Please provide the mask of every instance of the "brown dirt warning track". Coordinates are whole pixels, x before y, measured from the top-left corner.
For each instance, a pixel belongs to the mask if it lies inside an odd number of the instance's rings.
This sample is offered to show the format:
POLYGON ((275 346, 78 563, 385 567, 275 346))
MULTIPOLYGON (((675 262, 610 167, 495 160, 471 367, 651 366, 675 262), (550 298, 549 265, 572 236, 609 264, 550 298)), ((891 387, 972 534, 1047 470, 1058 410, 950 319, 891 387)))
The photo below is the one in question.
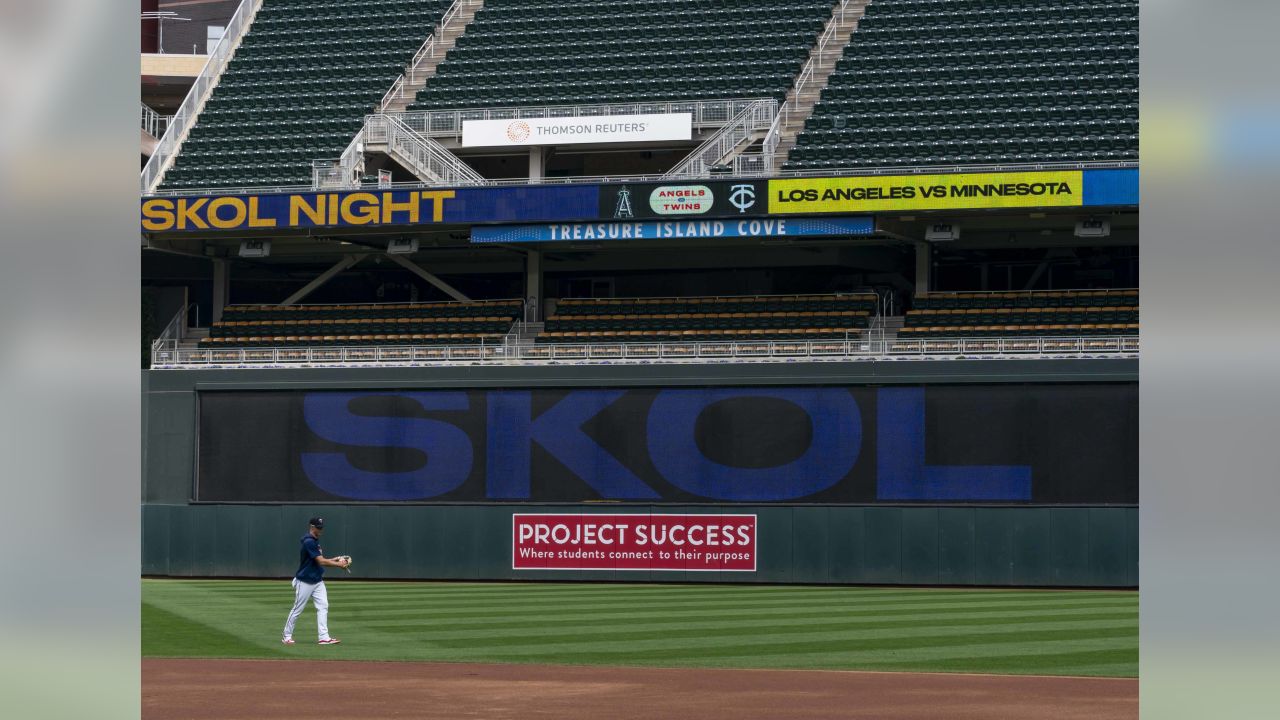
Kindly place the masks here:
POLYGON ((742 720, 785 718, 863 718, 881 720, 1003 720, 1129 720, 1138 718, 1138 680, 1128 679, 901 673, 640 668, 478 664, 311 661, 144 659, 142 663, 142 718, 273 720, 277 718, 339 718, 350 720, 393 718, 576 718, 742 720))

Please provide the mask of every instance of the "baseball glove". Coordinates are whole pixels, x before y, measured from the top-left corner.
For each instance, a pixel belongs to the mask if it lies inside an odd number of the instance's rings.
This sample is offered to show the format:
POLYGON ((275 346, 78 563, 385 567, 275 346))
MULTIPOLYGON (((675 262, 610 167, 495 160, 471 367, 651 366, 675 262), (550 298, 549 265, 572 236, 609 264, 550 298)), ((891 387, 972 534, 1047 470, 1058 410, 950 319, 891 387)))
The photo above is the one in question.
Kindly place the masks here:
POLYGON ((351 556, 347 555, 341 555, 334 558, 333 559, 340 562, 346 560, 347 565, 344 569, 350 574, 350 565, 352 562, 351 556))

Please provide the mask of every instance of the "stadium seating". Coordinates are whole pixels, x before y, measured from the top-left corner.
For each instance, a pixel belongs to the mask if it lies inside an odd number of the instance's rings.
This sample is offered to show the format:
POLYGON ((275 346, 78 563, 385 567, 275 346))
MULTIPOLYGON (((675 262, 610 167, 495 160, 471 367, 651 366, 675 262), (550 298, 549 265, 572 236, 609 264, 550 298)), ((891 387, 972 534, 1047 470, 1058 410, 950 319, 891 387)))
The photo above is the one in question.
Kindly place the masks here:
POLYGON ((1139 299, 1137 290, 1082 290, 1078 291, 1040 292, 937 293, 916 300, 905 318, 904 326, 898 333, 898 339, 948 337, 1040 337, 1063 336, 1138 335, 1139 299))
POLYGON ((338 157, 362 125, 364 114, 372 111, 450 4, 450 0, 363 0, 357 4, 345 0, 266 0, 183 145, 174 165, 166 172, 161 188, 172 190, 212 187, 310 184, 312 160, 338 157))
POLYGON ((815 169, 876 166, 1137 160, 1138 154, 1138 1, 1072 0, 1057 3, 1046 0, 876 0, 870 4, 788 158, 785 169, 815 169))
POLYGON ((520 300, 402 304, 281 306, 269 305, 230 306, 225 309, 221 320, 211 327, 209 337, 200 341, 200 348, 401 345, 473 345, 502 341, 523 308, 520 300))
POLYGON ((782 100, 831 14, 832 0, 639 0, 623 3, 601 0, 567 3, 544 0, 488 0, 409 109, 413 110, 766 97, 782 100))
POLYGON ((859 335, 865 330, 876 309, 876 297, 872 295, 816 295, 812 296, 778 296, 608 299, 566 299, 559 301, 555 313, 546 320, 544 332, 537 337, 539 342, 562 343, 646 342, 708 342, 741 340, 817 340, 859 335))

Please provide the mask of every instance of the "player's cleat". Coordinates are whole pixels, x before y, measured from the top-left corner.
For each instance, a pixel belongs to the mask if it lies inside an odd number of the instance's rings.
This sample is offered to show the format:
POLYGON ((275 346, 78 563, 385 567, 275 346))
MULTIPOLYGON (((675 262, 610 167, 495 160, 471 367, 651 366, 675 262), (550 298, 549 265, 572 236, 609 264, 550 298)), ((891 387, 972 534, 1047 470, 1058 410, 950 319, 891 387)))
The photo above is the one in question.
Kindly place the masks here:
POLYGON ((282 639, 282 644, 291 645, 296 644, 292 637, 286 637, 282 639))
POLYGON ((320 640, 318 642, 319 645, 335 645, 341 642, 339 639, 333 638, 328 639, 320 640))

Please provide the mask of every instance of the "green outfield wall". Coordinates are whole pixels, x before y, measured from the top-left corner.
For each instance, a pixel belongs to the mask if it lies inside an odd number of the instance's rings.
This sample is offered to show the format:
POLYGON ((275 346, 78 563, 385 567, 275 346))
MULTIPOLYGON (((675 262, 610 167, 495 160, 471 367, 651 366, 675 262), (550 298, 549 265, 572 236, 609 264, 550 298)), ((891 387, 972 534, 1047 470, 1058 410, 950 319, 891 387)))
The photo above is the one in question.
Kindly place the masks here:
POLYGON ((579 506, 318 506, 146 505, 143 509, 143 571, 144 575, 288 577, 296 570, 297 544, 312 513, 324 516, 329 527, 321 543, 328 553, 353 555, 360 578, 594 580, 813 583, 869 583, 934 585, 1130 587, 1137 585, 1137 508, 882 507, 634 506, 583 509, 579 506), (529 512, 752 513, 758 515, 758 568, 757 572, 512 571, 511 514, 529 512))
POLYGON ((330 526, 321 543, 328 554, 352 554, 360 578, 588 580, 1099 587, 1138 586, 1137 502, 1133 503, 1073 504, 947 502, 909 503, 655 503, 433 502, 196 503, 201 394, 225 391, 419 391, 554 388, 633 388, 815 386, 869 389, 903 386, 994 384, 1031 386, 1070 383, 1134 386, 1138 362, 1129 360, 1037 361, 950 361, 678 366, 439 368, 200 371, 145 371, 143 377, 142 573, 156 576, 289 577, 297 565, 297 543, 310 516, 323 515, 330 526), (512 514, 517 513, 597 514, 755 514, 757 570, 753 572, 705 572, 512 570, 512 514))

